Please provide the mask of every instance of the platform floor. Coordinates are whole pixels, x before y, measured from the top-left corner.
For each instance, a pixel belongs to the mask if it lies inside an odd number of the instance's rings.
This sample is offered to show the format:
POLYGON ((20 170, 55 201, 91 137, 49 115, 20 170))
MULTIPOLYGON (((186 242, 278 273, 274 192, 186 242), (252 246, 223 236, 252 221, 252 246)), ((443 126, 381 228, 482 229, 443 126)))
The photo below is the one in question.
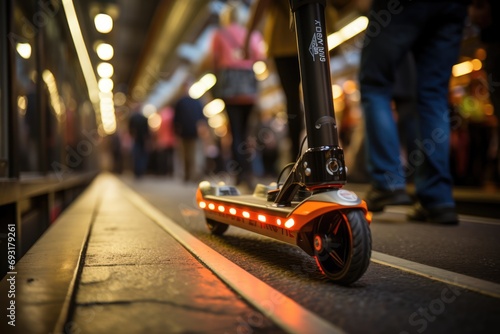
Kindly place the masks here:
MULTIPOLYGON (((111 333, 115 332, 130 333, 222 333, 229 328, 237 329, 240 324, 239 315, 251 313, 251 307, 201 263, 180 244, 134 205, 130 197, 131 192, 113 176, 101 175, 92 184, 61 216, 58 220, 21 260, 0 284, 0 294, 4 299, 10 288, 7 278, 14 277, 15 281, 15 310, 15 328, 2 319, 0 326, 0 333, 111 333)), ((272 333, 281 331, 269 321, 269 328, 272 333)))
MULTIPOLYGON (((283 311, 300 314, 306 324, 314 324, 310 331, 297 324, 279 323, 273 317, 268 318, 243 296, 259 295, 260 287, 249 285, 249 291, 237 291, 210 269, 210 263, 201 261, 186 244, 181 244, 174 234, 186 232, 167 229, 158 222, 170 220, 157 212, 147 211, 144 200, 115 176, 101 173, 86 190, 57 220, 0 283, 0 292, 3 310, 14 304, 10 320, 0 322, 0 333, 245 333, 249 330, 242 319, 250 314, 259 314, 259 333, 304 332, 335 333, 343 331, 319 319, 291 301, 286 303, 288 309, 283 311), (7 297, 12 290, 16 293, 14 297, 7 297)), ((228 274, 230 281, 244 280, 246 276, 232 268, 228 274)), ((262 286, 263 294, 285 298, 275 291, 262 286)), ((209 249, 199 248, 197 252, 210 253, 209 249)), ((363 192, 363 185, 350 187, 363 192)), ((464 191, 462 198, 475 195, 464 191)), ((193 246, 198 242, 192 238, 188 243, 193 246)), ((223 260, 213 259, 215 263, 223 260)))

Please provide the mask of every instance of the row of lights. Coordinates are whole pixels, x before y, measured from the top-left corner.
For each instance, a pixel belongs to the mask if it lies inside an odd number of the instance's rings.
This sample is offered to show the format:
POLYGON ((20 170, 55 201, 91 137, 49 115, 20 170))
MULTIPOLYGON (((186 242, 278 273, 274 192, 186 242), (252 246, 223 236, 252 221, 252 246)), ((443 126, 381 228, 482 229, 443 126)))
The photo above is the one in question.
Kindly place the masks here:
MULTIPOLYGON (((239 216, 248 219, 255 219, 263 223, 268 223, 268 216, 264 215, 264 214, 247 211, 242 209, 238 215, 238 210, 231 206, 228 210, 229 214, 235 216, 239 216)), ((222 213, 226 213, 226 207, 221 204, 216 205, 215 203, 208 203, 204 201, 200 201, 198 206, 202 209, 207 209, 214 211, 216 210, 222 213)), ((276 225, 281 226, 288 228, 292 228, 295 224, 294 218, 290 218, 284 222, 280 218, 276 218, 276 225)))
MULTIPOLYGON (((77 13, 72 0, 62 0, 63 6, 67 21, 87 86, 90 100, 94 106, 97 118, 102 122, 98 130, 102 136, 114 133, 116 130, 116 121, 112 88, 113 90, 113 81, 110 79, 113 74, 113 68, 111 64, 107 63, 100 63, 97 69, 100 78, 98 82, 94 70, 84 38, 81 29, 77 13)), ((110 15, 104 14, 97 14, 94 19, 95 26, 98 32, 105 34, 110 32, 113 27, 113 20, 110 15)), ((98 57, 104 61, 110 60, 113 56, 113 50, 112 46, 106 43, 99 43, 94 47, 98 57)))
MULTIPOLYGON (((100 101, 100 110, 102 129, 105 134, 111 134, 115 132, 117 127, 115 113, 113 90, 114 84, 112 77, 114 73, 114 68, 108 61, 112 59, 114 55, 114 49, 109 43, 99 42, 95 46, 95 51, 97 55, 102 61, 98 65, 96 69, 99 76, 98 85, 100 101)), ((99 13, 94 18, 95 29, 102 34, 107 34, 111 32, 113 28, 113 19, 109 14, 99 13)))

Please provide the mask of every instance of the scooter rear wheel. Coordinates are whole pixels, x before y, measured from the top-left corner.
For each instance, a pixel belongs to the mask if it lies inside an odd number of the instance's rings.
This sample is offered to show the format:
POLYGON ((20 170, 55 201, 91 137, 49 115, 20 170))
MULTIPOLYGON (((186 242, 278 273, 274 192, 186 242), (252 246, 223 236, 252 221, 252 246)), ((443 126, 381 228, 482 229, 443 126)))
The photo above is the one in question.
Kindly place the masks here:
POLYGON ((221 223, 211 219, 206 219, 206 223, 209 230, 213 235, 221 235, 225 232, 226 232, 229 226, 230 225, 224 224, 226 223, 221 223))
POLYGON ((340 284, 350 284, 358 280, 365 272, 369 265, 371 254, 371 235, 369 227, 362 210, 351 210, 347 211, 337 211, 329 213, 321 217, 316 226, 313 242, 316 262, 323 273, 330 279, 340 284))

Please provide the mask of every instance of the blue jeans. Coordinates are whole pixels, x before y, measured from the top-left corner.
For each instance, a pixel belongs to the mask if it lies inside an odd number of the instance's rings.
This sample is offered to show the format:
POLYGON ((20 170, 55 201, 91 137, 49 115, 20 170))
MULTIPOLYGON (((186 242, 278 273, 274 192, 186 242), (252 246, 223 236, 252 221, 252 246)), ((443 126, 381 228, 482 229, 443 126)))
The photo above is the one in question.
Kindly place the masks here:
POLYGON ((450 128, 448 102, 448 86, 452 68, 458 57, 466 11, 466 6, 457 3, 443 2, 401 2, 398 7, 387 8, 387 0, 375 0, 373 5, 362 51, 359 77, 361 93, 361 100, 365 119, 368 168, 374 188, 385 190, 404 189, 407 176, 414 176, 417 197, 425 208, 455 206, 452 194, 452 179, 449 166, 450 128), (417 138, 414 138, 415 149, 408 153, 408 165, 404 169, 400 157, 400 142, 391 104, 395 73, 399 65, 409 51, 415 56, 417 75, 417 138))
POLYGON ((134 142, 132 149, 133 169, 135 177, 142 177, 147 171, 149 155, 144 143, 140 143, 134 142))

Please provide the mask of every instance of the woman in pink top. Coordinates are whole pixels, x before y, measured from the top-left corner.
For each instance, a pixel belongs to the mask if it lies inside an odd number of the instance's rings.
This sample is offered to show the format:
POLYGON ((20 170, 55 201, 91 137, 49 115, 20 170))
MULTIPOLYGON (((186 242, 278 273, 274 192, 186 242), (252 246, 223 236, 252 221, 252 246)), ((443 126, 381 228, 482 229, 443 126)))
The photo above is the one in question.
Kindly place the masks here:
MULTIPOLYGON (((237 22, 237 8, 231 5, 227 5, 226 10, 222 11, 220 19, 221 27, 214 33, 212 41, 212 53, 215 72, 223 68, 252 69, 254 62, 263 59, 264 52, 263 48, 262 37, 258 32, 253 33, 250 40, 249 54, 245 55, 243 51, 247 32, 245 27, 237 22)), ((232 135, 232 150, 233 162, 226 164, 229 173, 236 176, 236 185, 247 181, 247 186, 252 187, 250 181, 252 177, 250 142, 248 134, 248 121, 255 104, 257 97, 256 93, 249 95, 242 95, 224 99, 232 135)))

